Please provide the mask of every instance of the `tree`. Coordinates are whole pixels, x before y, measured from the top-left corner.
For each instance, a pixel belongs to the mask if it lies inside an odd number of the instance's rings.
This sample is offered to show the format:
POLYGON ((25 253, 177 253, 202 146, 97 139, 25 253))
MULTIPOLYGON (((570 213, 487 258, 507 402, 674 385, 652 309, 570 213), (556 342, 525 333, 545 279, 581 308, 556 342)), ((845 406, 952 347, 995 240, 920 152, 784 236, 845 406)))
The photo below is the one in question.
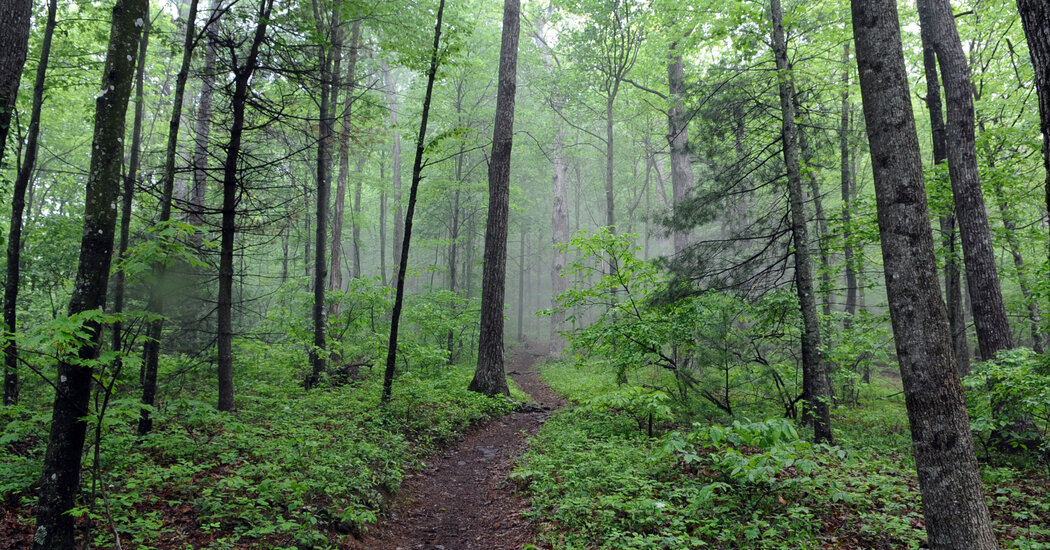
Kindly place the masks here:
MULTIPOLYGON (((681 98, 685 92, 683 59, 681 53, 676 51, 677 44, 673 43, 669 46, 668 63, 668 83, 671 106, 668 112, 668 131, 667 140, 670 150, 673 204, 676 208, 690 194, 694 179, 689 150, 688 118, 681 98)), ((673 235, 675 254, 680 253, 691 244, 692 236, 690 231, 675 231, 673 235)))
POLYGON ((945 309, 941 303, 918 139, 911 107, 896 5, 893 0, 852 0, 852 16, 863 103, 875 180, 878 218, 890 312, 903 382, 930 548, 989 550, 998 548, 983 493, 965 402, 953 358, 952 346, 945 309))
POLYGON ((232 340, 233 336, 232 318, 234 267, 234 239, 236 232, 237 197, 240 190, 239 164, 250 81, 257 67, 260 48, 266 36, 267 28, 273 6, 273 0, 260 0, 256 21, 256 27, 245 63, 233 66, 234 88, 231 99, 232 121, 226 157, 223 166, 223 201, 221 211, 221 230, 218 299, 217 310, 218 338, 217 342, 218 376, 218 409, 222 411, 233 411, 234 405, 232 340))
POLYGON ((1035 84, 1039 100, 1039 108, 1043 143, 1044 165, 1046 176, 1046 206, 1050 210, 1050 6, 1043 0, 1017 0, 1018 9, 1020 13, 1035 73, 1035 84))
MULTIPOLYGON (((51 0, 48 4, 48 13, 33 92, 32 108, 29 127, 27 134, 25 154, 18 172, 13 190, 10 228, 7 238, 7 262, 3 309, 5 337, 4 358, 5 362, 3 404, 8 405, 16 404, 18 400, 18 350, 14 335, 17 330, 17 309, 20 278, 23 220, 26 192, 33 178, 39 146, 40 121, 44 95, 45 78, 49 61, 52 40, 56 23, 57 0, 51 0)), ((6 140, 7 126, 0 128, 4 135, 0 139, 6 140)), ((0 119, 0 125, 6 124, 0 119)))
POLYGON ((504 394, 509 395, 503 363, 504 302, 506 275, 507 237, 509 218, 509 192, 516 84, 517 53, 520 28, 520 5, 518 0, 505 0, 500 55, 496 110, 489 170, 489 207, 486 225, 481 305, 481 330, 479 338, 477 368, 468 389, 489 395, 504 394))
MULTIPOLYGON (((74 288, 68 311, 70 316, 100 309, 105 305, 108 279, 111 262, 124 147, 125 122, 140 35, 148 13, 148 2, 144 0, 117 0, 113 8, 109 41, 100 92, 97 97, 90 169, 87 182, 81 248, 74 288)), ((89 400, 94 371, 90 364, 98 355, 101 344, 102 326, 96 321, 85 324, 89 337, 83 340, 76 351, 79 361, 64 360, 59 363, 55 383, 55 398, 37 510, 37 525, 33 548, 37 550, 64 550, 74 547, 74 519, 70 514, 79 485, 81 458, 86 435, 89 400)))
MULTIPOLYGON (((356 69, 360 44, 361 26, 360 20, 355 20, 352 26, 346 76, 343 83, 346 87, 345 106, 342 113, 342 121, 339 136, 339 171, 332 224, 331 261, 329 277, 329 290, 338 291, 342 289, 342 233, 348 177, 349 179, 350 136, 352 129, 352 111, 354 100, 356 69)), ((355 270, 352 274, 355 278, 360 276, 360 256, 355 252, 354 264, 355 270)), ((338 314, 338 302, 332 302, 330 314, 338 314)), ((358 178, 357 194, 355 198, 359 198, 360 178, 358 178)), ((358 231, 356 222, 353 230, 358 231)))
POLYGON ((0 4, 0 13, 4 14, 3 21, 0 25, 0 164, 3 160, 8 132, 14 111, 20 82, 27 53, 30 30, 30 18, 33 4, 32 0, 2 0, 0 4))
POLYGON ((399 269, 397 264, 401 261, 405 229, 402 208, 402 197, 401 190, 402 186, 401 167, 401 138, 398 126, 398 115, 397 82, 385 60, 381 60, 381 64, 390 119, 389 122, 393 139, 391 147, 391 166, 393 193, 392 199, 394 204, 393 245, 392 250, 394 262, 394 269, 399 269))
POLYGON ((814 428, 814 437, 817 442, 833 442, 830 420, 830 399, 820 337, 820 328, 812 277, 807 224, 803 203, 798 132, 794 104, 795 91, 790 67, 788 63, 781 4, 779 0, 771 0, 770 11, 773 28, 772 34, 773 50, 776 61, 782 124, 781 139, 787 174, 787 184, 794 249, 796 289, 803 321, 802 340, 803 392, 814 428))

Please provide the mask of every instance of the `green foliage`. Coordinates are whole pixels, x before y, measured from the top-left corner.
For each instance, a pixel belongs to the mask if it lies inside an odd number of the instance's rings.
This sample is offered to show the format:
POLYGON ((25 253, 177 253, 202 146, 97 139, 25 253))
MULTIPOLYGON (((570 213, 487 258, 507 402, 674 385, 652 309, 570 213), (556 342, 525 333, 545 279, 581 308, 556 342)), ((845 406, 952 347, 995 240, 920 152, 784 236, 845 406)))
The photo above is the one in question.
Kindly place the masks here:
POLYGON ((978 363, 964 380, 972 427, 979 442, 984 443, 986 452, 990 452, 990 443, 996 438, 1005 438, 1004 443, 1046 456, 1050 456, 1050 375, 1047 370, 1045 360, 1037 356, 1029 348, 1017 348, 999 352, 994 360, 978 363), (1012 414, 1003 414, 1001 410, 1003 404, 1008 404, 1012 414), (1028 422, 1017 423, 1017 417, 1026 418, 1028 422))

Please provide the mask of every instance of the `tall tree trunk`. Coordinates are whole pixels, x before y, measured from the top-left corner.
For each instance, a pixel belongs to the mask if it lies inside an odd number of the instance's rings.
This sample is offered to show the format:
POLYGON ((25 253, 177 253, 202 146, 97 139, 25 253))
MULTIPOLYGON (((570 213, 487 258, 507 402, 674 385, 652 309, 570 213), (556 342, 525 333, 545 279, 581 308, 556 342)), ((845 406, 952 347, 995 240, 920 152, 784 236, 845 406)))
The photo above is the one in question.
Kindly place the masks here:
POLYGON ((388 105, 391 131, 392 135, 391 160, 393 194, 391 198, 394 204, 393 247, 394 268, 399 269, 397 262, 400 262, 402 255, 402 246, 405 231, 401 192, 402 185, 401 176, 401 138, 398 126, 398 113, 397 84, 387 64, 383 59, 381 66, 385 85, 385 89, 388 105))
POLYGON ((357 279, 362 276, 361 251, 361 206, 363 186, 363 171, 368 157, 363 155, 358 158, 355 170, 355 186, 353 200, 351 208, 351 218, 353 223, 351 228, 352 246, 352 278, 357 279))
MULTIPOLYGON (((349 173, 350 137, 352 130, 352 122, 351 117, 354 97, 356 70, 360 37, 360 20, 355 20, 352 26, 345 82, 346 90, 345 106, 343 110, 339 138, 339 172, 334 207, 332 213, 332 233, 330 269, 328 285, 329 290, 337 291, 342 290, 342 238, 346 192, 349 173)), ((331 303, 330 315, 337 315, 339 311, 339 301, 331 303)), ((355 278, 360 276, 359 268, 355 278)))
POLYGON ((259 51, 265 36, 274 0, 260 0, 253 40, 244 64, 234 67, 234 90, 231 99, 232 120, 226 158, 223 167, 223 201, 221 211, 221 227, 219 281, 217 311, 217 333, 218 408, 221 412, 234 410, 233 363, 232 347, 233 331, 232 315, 233 311, 234 243, 236 232, 236 211, 239 192, 241 188, 238 165, 251 77, 256 69, 259 51))
MULTIPOLYGON (((217 46, 218 35, 216 30, 222 7, 222 0, 211 0, 208 17, 205 28, 205 48, 203 64, 201 68, 201 89, 197 107, 197 117, 195 129, 195 144, 193 156, 193 182, 190 195, 189 214, 189 223, 198 227, 205 226, 204 214, 208 177, 208 155, 212 113, 212 106, 215 87, 217 46)), ((196 240, 201 239, 197 235, 196 240)))
MULTIPOLYGON (((379 238, 380 242, 379 257, 380 266, 379 267, 381 283, 385 286, 387 283, 386 258, 387 224, 387 194, 384 189, 380 194, 379 231, 379 238)), ((381 159, 380 164, 380 181, 385 181, 385 159, 381 159)))
POLYGON ((998 351, 1011 349, 1013 344, 995 262, 994 253, 976 161, 973 91, 968 65, 954 21, 952 9, 948 0, 919 0, 922 26, 928 26, 941 71, 947 106, 946 140, 949 171, 962 242, 968 289, 973 299, 973 315, 982 360, 992 359, 998 351))
POLYGON ((857 274, 854 256, 852 219, 852 173, 850 163, 851 154, 849 141, 850 119, 850 102, 849 98, 850 82, 850 47, 847 41, 843 46, 843 53, 842 62, 843 66, 840 123, 839 129, 840 167, 844 259, 846 284, 846 291, 844 327, 848 329, 857 311, 857 274))
MULTIPOLYGON (((504 305, 509 208, 509 187, 515 101, 517 56, 520 25, 519 17, 520 5, 518 0, 505 0, 500 55, 496 110, 489 170, 489 206, 486 227, 481 306, 481 320, 477 367, 468 389, 490 395, 509 394, 504 367, 504 319, 503 314, 504 305)), ((610 197, 609 208, 609 226, 613 225, 610 197)), ((607 192, 611 191, 610 178, 607 171, 607 192)))
POLYGON ((912 112, 895 0, 852 0, 852 17, 864 108, 875 179, 878 219, 881 237, 887 293, 906 400, 929 543, 933 550, 991 550, 998 548, 984 496, 962 389, 955 365, 945 309, 941 303, 919 146, 912 112))
POLYGON ((524 319, 525 297, 525 285, 526 271, 525 267, 526 249, 526 238, 525 225, 524 223, 519 236, 519 259, 518 296, 517 319, 517 342, 521 344, 524 340, 524 319))
MULTIPOLYGON (((17 404, 19 391, 17 342, 14 336, 17 330, 17 303, 19 288, 23 222, 26 192, 31 183, 39 147, 40 122, 46 73, 56 21, 57 0, 50 0, 41 53, 34 84, 31 116, 27 137, 25 154, 15 181, 12 200, 12 212, 7 245, 7 260, 3 310, 6 345, 4 349, 5 370, 3 404, 8 405, 17 404)), ((22 15, 16 11, 25 7, 28 15, 29 6, 22 6, 17 2, 11 7, 15 20, 22 15)), ((18 80, 14 84, 16 88, 10 97, 12 109, 17 91, 18 80)), ((17 36, 0 38, 0 45, 9 39, 19 40, 17 36)), ((5 141, 7 128, 3 126, 1 138, 5 141)), ((0 80, 11 77, 0 72, 0 80)), ((21 65, 18 65, 18 76, 21 76, 21 65)), ((6 107, 0 102, 0 109, 6 107)), ((18 52, 12 52, 16 58, 18 52)), ((24 51, 21 56, 24 63, 24 51)), ((9 54, 4 50, 3 55, 9 54)))
POLYGON ((800 154, 805 167, 811 195, 813 199, 815 218, 816 239, 819 253, 821 286, 820 290, 821 296, 822 313, 826 318, 831 316, 831 295, 833 291, 830 273, 830 255, 828 249, 827 237, 828 233, 827 222, 823 207, 823 199, 820 189, 820 183, 816 176, 816 168, 812 166, 813 156, 808 143, 806 132, 799 128, 798 134, 800 154))
MULTIPOLYGON (((151 22, 148 16, 144 21, 138 54, 135 81, 135 105, 133 121, 132 139, 127 170, 123 182, 117 258, 122 262, 126 257, 129 246, 130 226, 135 186, 140 166, 143 115, 144 111, 144 77, 151 22)), ((119 315, 123 313, 124 306, 126 275, 123 269, 116 269, 114 274, 112 313, 119 315)), ((118 319, 112 325, 112 349, 118 352, 122 350, 122 322, 118 319)))
MULTIPOLYGON (((315 264, 313 286, 314 301, 312 315, 314 337, 309 356, 312 370, 305 384, 307 390, 316 385, 325 369, 328 354, 326 337, 327 325, 327 312, 325 304, 328 273, 326 252, 331 180, 332 158, 331 146, 334 134, 333 97, 337 92, 337 85, 334 80, 333 64, 340 51, 339 10, 333 8, 326 29, 318 3, 314 0, 314 12, 317 22, 319 35, 332 37, 332 47, 319 46, 318 51, 320 90, 319 121, 316 166, 317 194, 315 203, 316 209, 315 264)), ((337 264, 334 269, 340 270, 341 266, 337 264)), ((338 239, 333 235, 333 241, 338 239)))
MULTIPOLYGON (((682 97, 685 92, 683 59, 681 54, 676 51, 677 43, 672 43, 669 47, 668 81, 671 106, 668 112, 668 121, 669 131, 667 138, 670 152, 673 202, 676 218, 681 215, 678 211, 680 204, 691 192, 694 176, 690 159, 688 139, 688 119, 683 104, 682 97)), ((691 244, 693 235, 691 230, 675 231, 673 235, 674 251, 676 255, 680 253, 691 244)))
POLYGON ((1028 314, 1032 344, 1032 349, 1038 354, 1043 354, 1044 350, 1040 311, 1038 302, 1033 295, 1029 282, 1018 236, 1017 224, 1000 182, 996 181, 993 185, 993 194, 995 195, 1005 231, 1007 246, 1013 260, 1017 272, 1018 282, 1028 314))
POLYGON ((14 111, 22 74, 27 55, 30 30, 30 20, 33 4, 32 0, 0 0, 0 13, 4 14, 0 27, 0 165, 3 160, 7 137, 14 111))
POLYGON ((606 208, 606 224, 612 233, 616 233, 615 220, 614 161, 614 128, 613 109, 619 85, 619 80, 615 80, 607 98, 606 107, 606 137, 605 141, 606 149, 605 182, 606 208))
MULTIPOLYGON (((383 389, 381 400, 386 403, 391 397, 393 378, 395 374, 398 334, 401 311, 403 306, 407 265, 413 218, 416 202, 419 183, 422 175, 424 148, 433 88, 439 61, 439 49, 445 0, 440 0, 436 18, 436 24, 429 68, 427 75, 427 84, 421 116, 420 128, 417 138, 409 200, 404 228, 404 240, 398 248, 400 253, 397 266, 395 301, 393 305, 383 389)), ((395 147, 394 151, 396 191, 398 203, 400 198, 400 140, 395 128, 395 147)), ((391 105, 392 127, 396 122, 396 100, 393 83, 388 69, 384 69, 391 105)), ((395 237, 397 233, 397 225, 395 225, 395 237)))
MULTIPOLYGON (((190 0, 183 46, 183 55, 179 71, 177 75, 163 168, 161 177, 162 193, 160 203, 159 223, 164 224, 170 221, 176 170, 176 154, 181 123, 186 84, 191 66, 196 37, 195 25, 198 8, 198 0, 190 0)), ((152 420, 149 409, 155 404, 161 338, 164 324, 163 317, 166 310, 166 296, 161 281, 165 279, 166 269, 163 263, 153 265, 154 278, 156 285, 152 288, 147 310, 159 317, 149 323, 147 338, 143 346, 142 389, 142 402, 145 406, 140 414, 138 433, 144 435, 152 430, 152 420)), ((287 262, 285 259, 285 276, 287 262)))
MULTIPOLYGON (((969 350, 966 333, 966 325, 963 314, 961 271, 957 262, 954 204, 953 210, 941 216, 939 222, 946 254, 944 269, 946 301, 948 316, 956 362, 960 376, 965 376, 970 371, 969 350)), ((921 37, 927 86, 926 106, 930 117, 934 164, 941 164, 947 161, 947 140, 941 98, 941 89, 935 49, 931 35, 932 27, 928 24, 921 27, 921 37)), ((920 7, 924 21, 928 16, 928 4, 922 3, 920 7)))
POLYGON ((802 195, 801 171, 799 161, 798 136, 793 99, 795 95, 791 70, 788 63, 781 4, 779 0, 771 0, 770 9, 773 27, 773 47, 777 65, 782 125, 782 140, 788 182, 789 208, 791 217, 796 275, 796 286, 803 322, 803 328, 801 340, 804 394, 808 402, 809 421, 814 425, 814 439, 818 442, 833 443, 830 415, 829 393, 821 345, 820 328, 812 277, 808 234, 802 195))
POLYGON ((1018 9, 1020 13, 1035 73, 1035 83, 1038 95, 1040 116, 1043 139, 1044 169, 1047 177, 1045 187, 1047 207, 1050 211, 1050 5, 1044 0, 1017 0, 1018 9))
MULTIPOLYGON (((135 56, 142 28, 148 13, 148 2, 144 0, 117 0, 113 8, 110 35, 100 93, 97 97, 91 159, 86 188, 83 229, 78 267, 68 311, 70 316, 104 307, 112 255, 124 147, 125 121, 135 67, 135 56)), ((55 378, 55 399, 37 509, 37 525, 33 545, 34 550, 66 550, 74 547, 74 518, 71 513, 79 487, 81 464, 94 369, 82 363, 96 359, 101 346, 102 329, 96 321, 85 325, 89 335, 75 352, 80 361, 61 360, 55 378)))

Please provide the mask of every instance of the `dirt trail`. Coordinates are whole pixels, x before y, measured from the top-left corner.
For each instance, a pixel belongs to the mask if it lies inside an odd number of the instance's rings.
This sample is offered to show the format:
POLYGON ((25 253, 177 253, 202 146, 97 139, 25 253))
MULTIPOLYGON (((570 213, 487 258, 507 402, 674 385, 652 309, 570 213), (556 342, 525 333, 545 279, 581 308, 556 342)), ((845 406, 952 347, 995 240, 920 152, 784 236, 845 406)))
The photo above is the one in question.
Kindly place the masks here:
POLYGON ((535 364, 545 354, 547 346, 532 343, 516 348, 506 362, 506 371, 519 387, 532 396, 533 403, 524 410, 485 424, 430 460, 422 471, 407 476, 401 491, 403 501, 387 522, 360 542, 360 548, 396 550, 517 550, 530 541, 534 533, 533 526, 521 515, 527 504, 514 494, 514 486, 506 479, 513 466, 513 459, 524 451, 527 438, 535 434, 554 410, 565 405, 565 401, 539 380, 535 364))

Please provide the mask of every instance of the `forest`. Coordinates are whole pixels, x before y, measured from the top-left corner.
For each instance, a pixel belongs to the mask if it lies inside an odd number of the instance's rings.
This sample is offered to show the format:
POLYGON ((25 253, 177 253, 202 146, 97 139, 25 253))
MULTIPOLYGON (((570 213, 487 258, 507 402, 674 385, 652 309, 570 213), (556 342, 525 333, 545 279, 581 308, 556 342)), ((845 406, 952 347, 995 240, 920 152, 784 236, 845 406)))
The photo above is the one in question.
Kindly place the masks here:
POLYGON ((1046 0, 501 0, 0 0, 0 210, 3 214, 3 403, 0 412, 0 550, 13 549, 722 549, 1050 549, 1050 323, 1040 315, 1050 304, 1050 10, 1046 0))

